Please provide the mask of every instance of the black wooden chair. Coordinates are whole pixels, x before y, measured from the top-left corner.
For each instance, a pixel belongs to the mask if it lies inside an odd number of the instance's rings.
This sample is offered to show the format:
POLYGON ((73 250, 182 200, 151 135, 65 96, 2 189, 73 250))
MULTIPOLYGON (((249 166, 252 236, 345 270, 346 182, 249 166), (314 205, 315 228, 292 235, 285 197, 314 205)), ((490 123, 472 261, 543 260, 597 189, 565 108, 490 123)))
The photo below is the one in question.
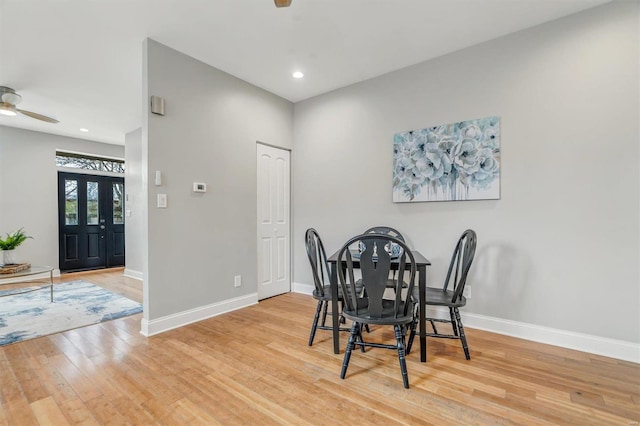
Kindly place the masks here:
MULTIPOLYGON (((434 332, 427 332, 426 336, 431 337, 457 339, 461 341, 466 359, 470 359, 469 349, 459 311, 460 308, 466 305, 466 299, 463 294, 469 271, 475 255, 477 237, 475 231, 468 229, 460 237, 455 247, 444 284, 443 288, 426 287, 426 305, 448 307, 450 320, 434 318, 427 318, 434 332), (452 334, 438 332, 435 322, 451 324, 452 334)), ((413 322, 407 352, 410 352, 416 333, 417 321, 413 322)), ((413 292, 413 297, 416 302, 419 296, 417 287, 413 292)))
POLYGON ((364 234, 373 233, 389 235, 394 237, 397 238, 403 242, 405 242, 405 240, 401 233, 395 229, 387 226, 377 226, 370 228, 365 231, 364 234))
MULTIPOLYGON (((306 231, 305 238, 305 244, 312 271, 315 288, 313 292, 313 297, 318 300, 317 307, 310 334, 308 345, 312 346, 317 328, 324 330, 333 330, 333 326, 326 326, 326 320, 328 312, 328 305, 331 300, 330 281, 330 271, 325 250, 319 235, 315 229, 311 228, 306 231), (322 311, 322 320, 319 326, 318 324, 322 311)), ((341 306, 343 303, 342 291, 338 288, 338 300, 341 306)), ((362 285, 359 285, 356 291, 362 292, 362 285)), ((350 331, 350 328, 340 328, 340 331, 350 331)), ((341 323, 344 323, 344 318, 341 318, 341 323)))
POLYGON ((339 251, 338 262, 346 263, 346 269, 337 268, 340 286, 342 293, 350 296, 344 298, 343 314, 345 318, 354 321, 345 354, 340 377, 345 378, 351 355, 356 346, 360 346, 363 351, 366 346, 397 350, 404 387, 409 389, 409 383, 405 359, 406 335, 413 321, 413 300, 411 296, 415 281, 416 271, 415 260, 411 251, 400 239, 388 235, 369 233, 351 238, 339 251), (364 342, 362 338, 362 327, 370 324, 394 326, 396 344, 364 342), (393 280, 395 284, 395 296, 393 300, 384 298, 391 269, 394 262, 398 270, 393 280), (395 260, 384 248, 390 243, 396 244, 401 248, 398 256, 395 260), (349 248, 354 243, 363 248, 358 257, 354 259, 349 248), (362 273, 362 280, 354 280, 354 268, 359 268, 362 273), (363 284, 365 297, 357 297, 359 281, 363 284), (408 282, 408 291, 402 291, 403 282, 408 282))
MULTIPOLYGON (((403 242, 406 242, 402 234, 394 228, 386 226, 377 226, 367 229, 363 234, 373 233, 387 235, 397 238, 403 242)), ((392 254, 392 257, 397 257, 399 248, 396 244, 389 243, 386 248, 387 251, 392 254)), ((387 288, 393 288, 396 271, 394 268, 393 272, 393 279, 390 279, 387 283, 387 288)), ((403 286, 403 289, 407 287, 406 282, 403 286)))

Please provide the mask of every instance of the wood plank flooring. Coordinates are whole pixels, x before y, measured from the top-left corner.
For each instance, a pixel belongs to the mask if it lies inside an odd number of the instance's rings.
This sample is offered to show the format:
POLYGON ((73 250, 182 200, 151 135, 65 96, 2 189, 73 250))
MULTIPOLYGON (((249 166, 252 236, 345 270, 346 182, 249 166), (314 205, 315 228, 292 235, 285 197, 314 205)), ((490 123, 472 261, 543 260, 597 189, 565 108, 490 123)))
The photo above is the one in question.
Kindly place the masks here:
MULTIPOLYGON (((307 295, 285 294, 246 308, 148 338, 139 334, 141 314, 7 346, 0 348, 0 425, 129 424, 282 425, 357 423, 362 424, 418 424, 623 425, 637 425, 640 420, 640 365, 471 329, 467 330, 472 360, 467 362, 458 341, 428 339, 428 363, 420 363, 417 348, 407 358, 411 389, 404 389, 395 352, 376 348, 353 354, 345 381, 338 378, 343 355, 333 355, 330 332, 319 330, 312 348, 306 345, 316 302, 307 295)), ((142 282, 122 277, 122 270, 63 275, 58 281, 84 279, 141 302, 142 282)), ((365 339, 393 340, 393 331, 377 327, 365 339)), ((343 350, 348 336, 341 332, 343 350)))

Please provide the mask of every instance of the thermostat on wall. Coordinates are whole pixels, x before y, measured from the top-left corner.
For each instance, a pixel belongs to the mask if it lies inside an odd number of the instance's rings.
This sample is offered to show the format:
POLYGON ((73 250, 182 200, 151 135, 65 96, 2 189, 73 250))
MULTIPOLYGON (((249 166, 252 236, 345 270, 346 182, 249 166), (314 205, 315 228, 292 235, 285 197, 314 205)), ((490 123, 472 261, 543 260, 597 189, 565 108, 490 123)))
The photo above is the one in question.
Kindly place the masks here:
POLYGON ((203 193, 206 192, 206 184, 204 183, 200 183, 194 182, 193 185, 193 191, 195 192, 199 192, 203 193))

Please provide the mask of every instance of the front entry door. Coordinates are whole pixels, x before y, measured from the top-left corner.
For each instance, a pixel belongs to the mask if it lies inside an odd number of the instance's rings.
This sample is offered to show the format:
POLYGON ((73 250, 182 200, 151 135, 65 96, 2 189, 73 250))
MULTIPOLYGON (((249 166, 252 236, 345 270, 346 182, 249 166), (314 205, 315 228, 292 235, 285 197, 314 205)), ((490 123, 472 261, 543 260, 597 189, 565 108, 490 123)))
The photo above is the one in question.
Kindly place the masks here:
POLYGON ((257 148, 258 206, 258 298, 263 299, 290 291, 290 161, 290 151, 259 144, 257 148))
POLYGON ((58 178, 59 242, 59 267, 61 271, 74 271, 119 266, 123 266, 125 258, 124 221, 123 210, 124 178, 59 172, 58 178))

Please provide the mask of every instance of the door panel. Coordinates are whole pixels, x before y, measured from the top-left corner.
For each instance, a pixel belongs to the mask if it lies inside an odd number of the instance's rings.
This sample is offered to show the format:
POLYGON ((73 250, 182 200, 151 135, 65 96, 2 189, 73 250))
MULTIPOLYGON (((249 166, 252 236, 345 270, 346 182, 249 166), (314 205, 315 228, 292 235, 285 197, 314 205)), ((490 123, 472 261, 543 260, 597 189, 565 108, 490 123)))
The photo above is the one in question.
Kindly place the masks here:
POLYGON ((59 237, 59 266, 61 271, 72 271, 124 265, 124 221, 122 215, 122 195, 124 191, 124 179, 119 177, 86 175, 73 173, 58 172, 59 237))
POLYGON ((288 201, 289 193, 285 194, 285 189, 286 185, 285 180, 285 175, 287 172, 286 168, 288 167, 288 157, 286 163, 284 158, 276 157, 275 160, 276 182, 276 219, 279 224, 283 224, 286 222, 288 215, 288 201))
POLYGON ((93 260, 100 258, 101 246, 101 239, 99 233, 89 233, 87 240, 87 255, 88 259, 93 260))
POLYGON ((290 290, 290 156, 289 151, 258 144, 257 149, 258 203, 258 298, 262 299, 291 291, 290 290))
POLYGON ((286 279, 286 272, 287 262, 285 261, 286 257, 286 241, 284 237, 278 235, 277 240, 277 248, 278 246, 277 255, 277 272, 276 279, 281 280, 286 279))
POLYGON ((271 242, 271 238, 262 238, 262 263, 261 261, 262 268, 262 279, 258 281, 263 285, 267 285, 272 283, 271 262, 272 257, 271 254, 271 249, 272 245, 271 242))
POLYGON ((261 219, 261 224, 266 225, 271 224, 271 216, 272 210, 270 206, 271 199, 270 170, 270 155, 259 153, 258 168, 258 178, 259 216, 261 219))
POLYGON ((78 240, 77 235, 64 235, 64 247, 65 259, 70 261, 79 259, 79 253, 78 240))

